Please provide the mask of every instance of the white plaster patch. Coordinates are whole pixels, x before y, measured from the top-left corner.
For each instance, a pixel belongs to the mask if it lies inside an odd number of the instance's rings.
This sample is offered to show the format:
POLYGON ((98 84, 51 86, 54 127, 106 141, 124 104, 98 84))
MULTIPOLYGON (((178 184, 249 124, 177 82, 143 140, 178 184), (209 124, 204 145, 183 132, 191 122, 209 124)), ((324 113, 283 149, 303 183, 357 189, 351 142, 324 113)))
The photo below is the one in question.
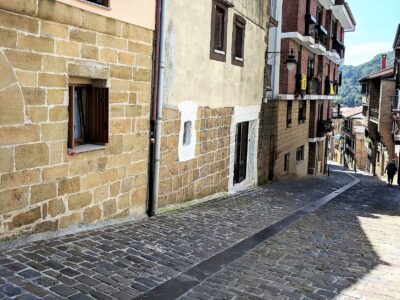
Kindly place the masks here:
POLYGON ((229 191, 239 191, 249 187, 257 185, 257 152, 258 146, 259 124, 259 114, 261 109, 261 105, 255 105, 251 106, 239 106, 235 107, 231 128, 230 160, 229 175, 229 191), (233 185, 234 173, 236 134, 236 128, 238 123, 246 122, 249 121, 248 147, 247 162, 246 179, 240 183, 233 185))
POLYGON ((197 104, 191 101, 184 101, 186 102, 181 102, 178 106, 179 111, 181 116, 181 120, 179 136, 178 154, 180 162, 187 161, 195 158, 196 140, 196 131, 195 127, 197 116, 197 108, 198 108, 197 104), (191 131, 185 133, 185 122, 186 124, 186 129, 189 129, 191 131), (187 126, 187 122, 191 122, 191 126, 187 126))

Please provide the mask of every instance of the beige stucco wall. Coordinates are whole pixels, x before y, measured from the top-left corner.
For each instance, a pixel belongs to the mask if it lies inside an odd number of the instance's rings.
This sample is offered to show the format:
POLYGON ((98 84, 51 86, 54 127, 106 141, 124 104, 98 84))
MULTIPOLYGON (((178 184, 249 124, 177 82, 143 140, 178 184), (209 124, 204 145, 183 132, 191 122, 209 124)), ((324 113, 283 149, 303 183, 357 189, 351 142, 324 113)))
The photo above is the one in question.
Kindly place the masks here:
POLYGON ((137 25, 149 29, 155 29, 155 0, 110 0, 110 8, 103 8, 99 6, 89 2, 85 2, 84 0, 56 0, 100 15, 101 15, 126 22, 132 24, 137 25))
POLYGON ((173 0, 168 2, 167 13, 167 24, 165 100, 166 104, 175 106, 181 102, 191 100, 200 106, 221 107, 230 107, 240 105, 249 105, 260 104, 263 96, 263 85, 264 53, 266 48, 265 37, 265 16, 267 9, 260 9, 260 6, 266 6, 266 1, 254 0, 238 0, 232 1, 235 7, 229 9, 227 36, 227 49, 226 62, 215 61, 210 59, 211 18, 212 12, 212 0, 193 1, 183 0, 173 0), (235 66, 231 62, 231 56, 233 21, 234 12, 246 18, 246 25, 244 59, 244 67, 235 66))

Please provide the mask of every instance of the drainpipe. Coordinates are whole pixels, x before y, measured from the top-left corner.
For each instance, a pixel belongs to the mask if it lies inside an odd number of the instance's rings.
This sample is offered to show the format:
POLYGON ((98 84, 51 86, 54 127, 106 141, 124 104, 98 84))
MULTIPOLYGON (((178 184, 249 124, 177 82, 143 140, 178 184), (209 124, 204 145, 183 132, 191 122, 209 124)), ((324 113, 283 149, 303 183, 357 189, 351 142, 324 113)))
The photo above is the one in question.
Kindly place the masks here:
POLYGON ((154 68, 155 68, 153 91, 153 96, 151 128, 151 137, 150 162, 151 166, 149 176, 149 193, 148 214, 150 217, 157 215, 159 182, 161 139, 162 111, 163 107, 163 92, 165 68, 165 50, 166 28, 166 8, 167 0, 157 0, 156 13, 156 47, 154 68))

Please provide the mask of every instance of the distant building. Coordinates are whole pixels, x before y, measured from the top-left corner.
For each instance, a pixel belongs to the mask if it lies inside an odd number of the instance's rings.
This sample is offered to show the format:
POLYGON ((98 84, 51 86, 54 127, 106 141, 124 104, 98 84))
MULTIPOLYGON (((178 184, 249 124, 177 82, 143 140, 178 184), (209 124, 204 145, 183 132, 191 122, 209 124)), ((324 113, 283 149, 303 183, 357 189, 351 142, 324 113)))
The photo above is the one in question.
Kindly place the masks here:
POLYGON ((364 77, 360 80, 363 95, 362 99, 363 107, 364 123, 366 130, 366 136, 371 141, 368 155, 367 166, 371 174, 384 177, 386 164, 390 160, 395 158, 399 165, 400 147, 400 133, 399 129, 400 123, 400 107, 399 103, 400 87, 400 81, 399 77, 400 71, 400 23, 399 25, 393 47, 395 51, 395 60, 393 66, 386 67, 386 55, 382 55, 381 70, 377 72, 364 77))
POLYGON ((259 175, 260 181, 264 181, 294 176, 318 175, 324 173, 326 166, 328 147, 331 136, 331 119, 332 101, 336 99, 341 80, 339 66, 343 63, 345 53, 344 38, 345 32, 351 32, 355 30, 356 23, 347 2, 339 0, 271 0, 276 10, 271 12, 272 18, 276 22, 270 22, 268 51, 267 56, 266 78, 264 103, 262 108, 260 124, 259 175), (289 68, 288 61, 293 55, 297 61, 297 67, 289 68))

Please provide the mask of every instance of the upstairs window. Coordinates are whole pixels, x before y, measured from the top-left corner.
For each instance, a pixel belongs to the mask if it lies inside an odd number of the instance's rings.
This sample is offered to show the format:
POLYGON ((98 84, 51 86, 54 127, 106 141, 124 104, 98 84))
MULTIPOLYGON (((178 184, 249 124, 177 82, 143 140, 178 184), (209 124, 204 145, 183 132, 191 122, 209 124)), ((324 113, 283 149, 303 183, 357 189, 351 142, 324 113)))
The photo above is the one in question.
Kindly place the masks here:
POLYGON ((68 148, 72 149, 79 145, 90 144, 99 144, 103 145, 108 143, 108 119, 109 109, 108 88, 100 87, 90 84, 83 84, 70 84, 69 89, 69 115, 68 138, 68 148))
POLYGON ((320 25, 324 25, 322 24, 323 22, 323 12, 321 7, 317 7, 317 12, 316 16, 317 24, 320 25))
POLYGON ((268 91, 272 91, 272 79, 273 73, 272 75, 273 66, 269 64, 266 64, 266 90, 268 91))
POLYGON ((289 100, 287 102, 287 110, 286 123, 286 127, 289 128, 291 127, 292 121, 292 102, 293 101, 289 100))
POLYGON ((239 66, 243 66, 244 64, 244 49, 245 35, 245 31, 246 21, 241 17, 237 15, 235 15, 233 24, 234 24, 233 30, 232 47, 232 63, 235 65, 239 66))
POLYGON ((228 8, 227 4, 221 1, 217 0, 213 0, 212 16, 211 31, 211 37, 210 58, 215 60, 222 61, 226 62, 227 33, 227 28, 228 8))
POLYGON ((314 59, 313 57, 309 57, 308 59, 307 72, 307 77, 312 78, 314 77, 314 59))
POLYGON ((98 5, 105 6, 105 7, 109 7, 109 2, 111 1, 107 0, 86 0, 86 1, 94 3, 98 5))

